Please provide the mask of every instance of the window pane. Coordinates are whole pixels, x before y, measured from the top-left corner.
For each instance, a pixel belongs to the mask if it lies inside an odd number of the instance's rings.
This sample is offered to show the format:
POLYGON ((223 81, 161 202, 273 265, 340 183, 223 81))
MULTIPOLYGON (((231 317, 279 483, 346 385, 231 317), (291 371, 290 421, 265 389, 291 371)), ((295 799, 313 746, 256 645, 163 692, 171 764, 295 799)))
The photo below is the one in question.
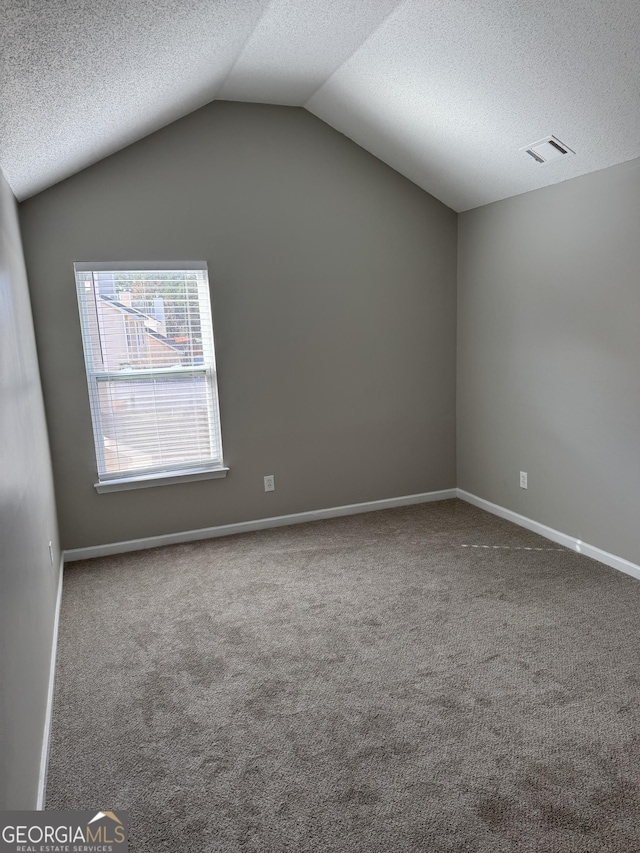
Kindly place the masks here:
POLYGON ((150 368, 176 365, 191 366, 205 363, 205 351, 212 349, 209 313, 203 302, 207 285, 206 275, 201 271, 174 271, 163 273, 155 271, 134 272, 108 272, 78 273, 83 277, 84 295, 90 302, 90 335, 92 346, 91 355, 95 368, 108 371, 130 368, 150 368))
POLYGON ((102 269, 91 271, 77 271, 76 275, 99 476, 106 479, 127 475, 217 466, 223 464, 215 372, 215 364, 207 269, 114 271, 102 269))
POLYGON ((217 429, 212 429, 209 407, 207 381, 205 375, 182 375, 174 378, 146 378, 114 381, 102 380, 97 383, 105 462, 105 473, 112 474, 123 470, 134 471, 195 467, 216 459, 217 429))

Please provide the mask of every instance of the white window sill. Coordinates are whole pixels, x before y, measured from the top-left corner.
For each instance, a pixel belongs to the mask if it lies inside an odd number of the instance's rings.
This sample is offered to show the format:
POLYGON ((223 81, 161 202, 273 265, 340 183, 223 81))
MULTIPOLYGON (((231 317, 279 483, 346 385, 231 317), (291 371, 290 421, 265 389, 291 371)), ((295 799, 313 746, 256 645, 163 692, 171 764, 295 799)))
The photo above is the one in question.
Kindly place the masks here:
POLYGON ((137 477, 124 478, 101 481, 94 484, 97 492, 102 493, 136 489, 179 483, 183 483, 201 480, 226 477, 229 467, 219 467, 214 469, 195 471, 183 471, 172 473, 149 474, 137 477))

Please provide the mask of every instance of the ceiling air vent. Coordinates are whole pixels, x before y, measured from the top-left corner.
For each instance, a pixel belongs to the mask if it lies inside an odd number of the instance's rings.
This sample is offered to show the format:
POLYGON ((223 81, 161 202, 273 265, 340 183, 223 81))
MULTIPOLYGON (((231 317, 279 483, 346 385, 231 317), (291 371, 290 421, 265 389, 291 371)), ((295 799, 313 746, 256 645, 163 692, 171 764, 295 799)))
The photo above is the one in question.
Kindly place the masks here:
POLYGON ((576 153, 554 136, 550 136, 544 139, 526 146, 520 150, 525 152, 537 162, 541 164, 562 159, 576 153))

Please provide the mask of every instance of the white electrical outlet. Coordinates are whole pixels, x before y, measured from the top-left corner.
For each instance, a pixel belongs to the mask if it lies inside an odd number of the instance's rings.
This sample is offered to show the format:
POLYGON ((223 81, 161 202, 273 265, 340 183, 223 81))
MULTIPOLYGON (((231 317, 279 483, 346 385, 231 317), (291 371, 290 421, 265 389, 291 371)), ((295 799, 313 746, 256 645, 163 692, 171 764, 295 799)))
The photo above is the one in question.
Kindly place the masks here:
POLYGON ((274 475, 268 475, 264 477, 264 488, 265 492, 275 491, 275 479, 274 475))
POLYGON ((49 551, 51 566, 54 562, 54 558, 52 541, 51 540, 48 544, 48 547, 49 551))
POLYGON ((521 470, 520 475, 520 487, 524 489, 528 489, 528 477, 527 472, 522 472, 521 470))

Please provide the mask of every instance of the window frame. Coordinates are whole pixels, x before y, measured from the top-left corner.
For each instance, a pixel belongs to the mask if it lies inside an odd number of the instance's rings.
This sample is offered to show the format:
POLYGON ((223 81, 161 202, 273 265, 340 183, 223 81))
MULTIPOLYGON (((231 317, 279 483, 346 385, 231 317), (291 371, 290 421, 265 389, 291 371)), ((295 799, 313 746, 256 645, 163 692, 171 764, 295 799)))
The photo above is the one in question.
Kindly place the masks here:
POLYGON ((208 280, 208 264, 204 261, 172 261, 84 262, 74 262, 74 274, 83 348, 83 357, 88 390, 98 479, 94 486, 98 493, 110 492, 225 477, 229 469, 224 463, 213 324, 210 293, 205 308, 206 316, 201 318, 211 330, 210 350, 207 361, 202 365, 149 368, 133 368, 127 371, 99 370, 94 367, 90 327, 88 302, 80 297, 78 274, 109 272, 152 272, 195 271, 204 272, 208 280), (209 415, 209 427, 212 432, 218 424, 220 457, 212 463, 191 466, 178 463, 157 471, 121 471, 105 477, 105 451, 98 391, 99 382, 135 381, 146 376, 156 378, 174 378, 181 376, 204 376, 209 415))

